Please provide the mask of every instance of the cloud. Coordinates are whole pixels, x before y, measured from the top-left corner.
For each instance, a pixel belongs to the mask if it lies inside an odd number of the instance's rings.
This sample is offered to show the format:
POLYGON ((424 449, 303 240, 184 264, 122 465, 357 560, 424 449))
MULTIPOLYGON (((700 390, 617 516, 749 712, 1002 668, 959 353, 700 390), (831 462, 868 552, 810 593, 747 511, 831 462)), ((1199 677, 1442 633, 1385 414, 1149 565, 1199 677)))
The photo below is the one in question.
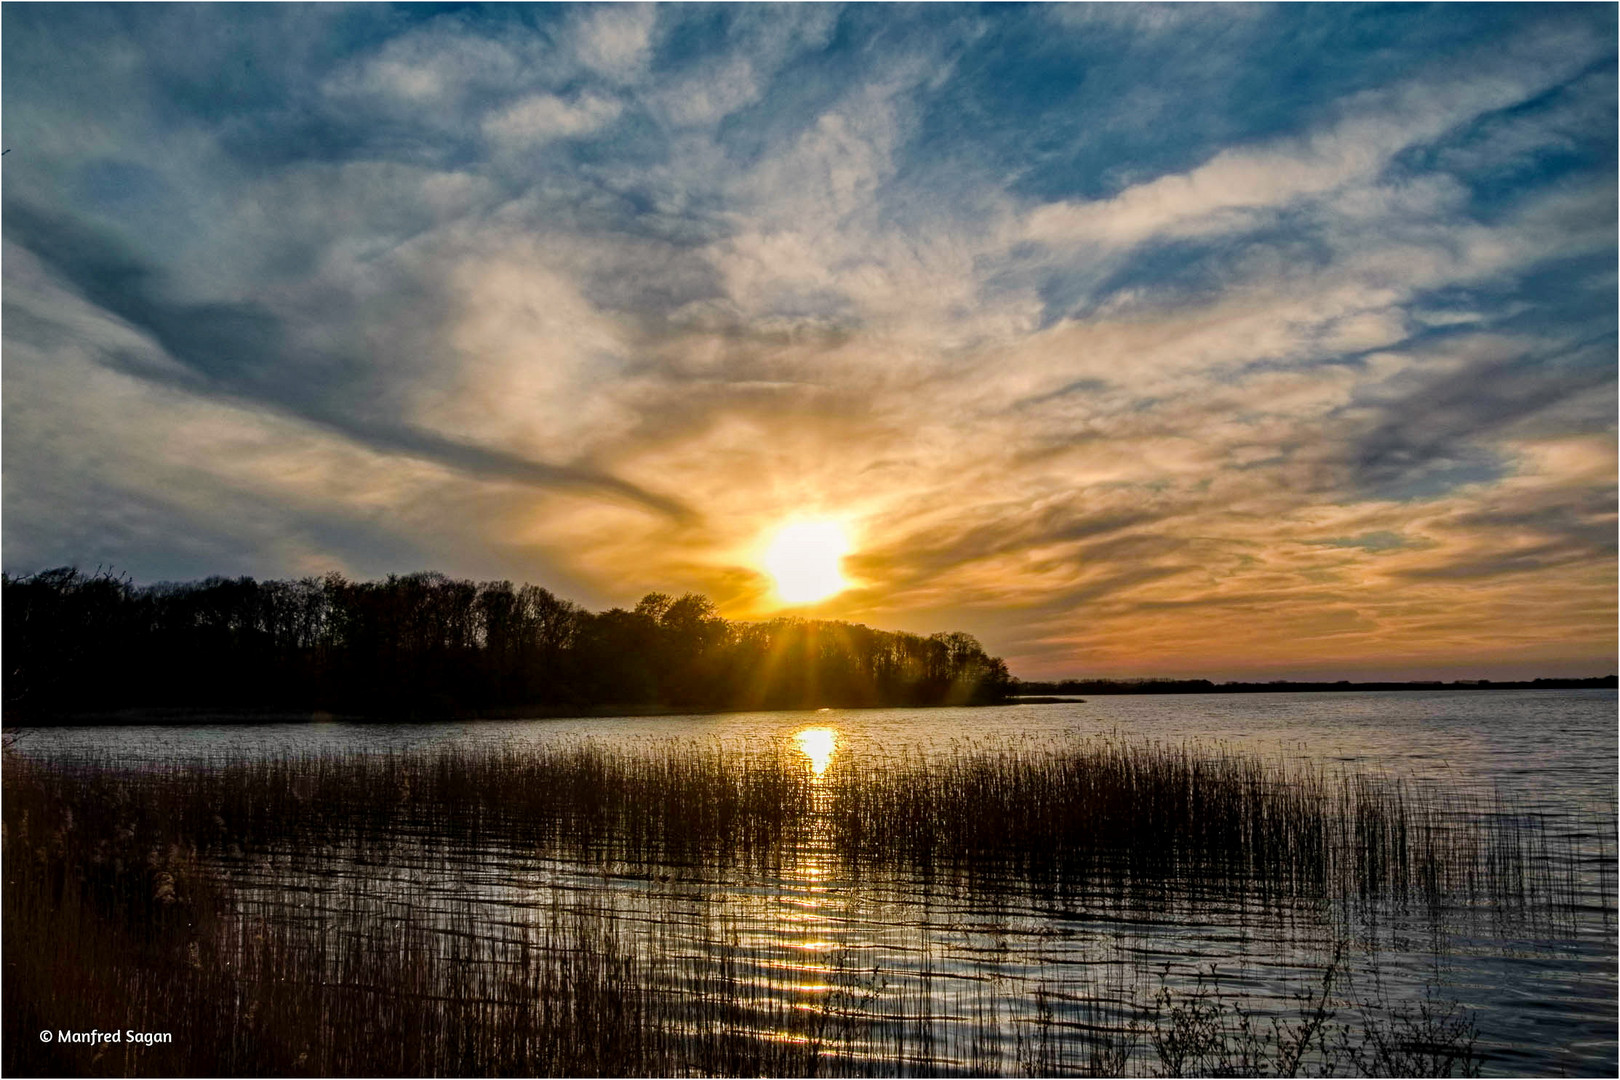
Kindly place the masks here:
POLYGON ((159 350, 119 350, 106 358, 116 366, 197 395, 238 401, 281 412, 335 431, 378 450, 432 461, 476 475, 542 486, 585 487, 678 518, 691 513, 678 500, 646 491, 618 478, 582 466, 549 464, 426 430, 396 419, 375 416, 354 398, 353 359, 342 357, 301 357, 290 351, 275 313, 253 303, 182 303, 164 297, 160 275, 101 236, 13 204, 5 217, 7 238, 29 249, 87 299, 150 340, 159 350), (287 377, 301 370, 303 379, 287 377))
POLYGON ((575 30, 575 48, 580 61, 604 75, 627 81, 634 79, 646 65, 658 10, 651 4, 603 4, 582 8, 575 30))
POLYGON ((722 66, 706 66, 658 93, 657 99, 662 111, 673 124, 681 126, 712 125, 724 117, 757 100, 761 90, 752 62, 747 57, 733 57, 722 66))
POLYGON ((492 95, 506 95, 531 83, 533 67, 549 58, 549 50, 541 40, 496 33, 468 33, 448 22, 438 21, 390 39, 374 51, 345 61, 325 78, 320 87, 327 97, 349 108, 364 108, 416 126, 445 127, 459 122, 468 103, 492 95))
POLYGON ((551 94, 538 94, 520 100, 485 118, 482 126, 486 134, 506 149, 519 148, 543 143, 553 139, 591 133, 608 124, 620 114, 621 104, 606 98, 586 94, 570 102, 551 94))
POLYGON ((1485 448, 1505 431, 1562 402, 1597 392, 1614 382, 1611 358, 1588 346, 1562 356, 1539 354, 1534 347, 1514 349, 1512 340, 1482 342, 1487 355, 1464 363, 1438 377, 1418 380, 1418 386, 1378 388, 1394 398, 1370 409, 1371 402, 1351 406, 1351 411, 1365 410, 1377 418, 1345 445, 1352 483, 1372 491, 1422 490, 1426 480, 1444 479, 1447 473, 1461 473, 1476 483, 1493 478, 1504 468, 1485 448))
POLYGON ((201 54, 172 45, 175 15, 4 9, 7 130, 22 136, 6 159, 6 566, 95 558, 151 575, 438 569, 536 580, 592 604, 627 603, 643 591, 709 591, 733 617, 774 613, 756 561, 760 538, 787 516, 824 513, 850 522, 856 587, 823 610, 876 625, 974 631, 1024 674, 1200 674, 1557 671, 1613 664, 1614 161, 1612 28, 1577 7, 1510 9, 1498 23, 1471 10, 1246 8, 1241 23, 1205 9, 666 8, 607 6, 274 15, 235 35, 205 9, 188 14, 201 54))
POLYGON ((1328 128, 1250 148, 1223 150, 1192 170, 1139 183, 1106 200, 1052 203, 1033 209, 1023 225, 1021 238, 1047 244, 1086 242, 1125 247, 1163 236, 1203 236, 1255 227, 1261 214, 1274 214, 1298 202, 1343 194, 1346 188, 1370 185, 1409 147, 1426 144, 1481 117, 1519 103, 1573 76, 1600 54, 1597 44, 1553 32, 1513 48, 1509 61, 1493 58, 1442 81, 1415 81, 1395 89, 1364 93, 1344 107, 1344 116, 1328 128))

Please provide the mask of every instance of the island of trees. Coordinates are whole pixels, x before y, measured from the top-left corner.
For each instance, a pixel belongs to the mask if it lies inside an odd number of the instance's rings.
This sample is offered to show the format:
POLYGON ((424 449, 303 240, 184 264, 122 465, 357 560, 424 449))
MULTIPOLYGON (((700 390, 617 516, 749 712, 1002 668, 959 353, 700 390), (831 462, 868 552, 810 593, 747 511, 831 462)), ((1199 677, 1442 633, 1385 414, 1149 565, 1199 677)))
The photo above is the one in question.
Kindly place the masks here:
POLYGON ((592 613, 535 585, 457 580, 433 572, 394 576, 382 581, 351 581, 338 574, 286 581, 223 578, 139 586, 111 573, 64 568, 3 580, 4 695, 7 718, 34 720, 148 709, 233 709, 406 717, 506 714, 522 709, 559 710, 629 707, 705 710, 984 704, 1006 700, 1011 682, 1006 665, 965 633, 912 634, 881 631, 845 622, 785 618, 753 623, 724 620, 705 596, 648 594, 633 608, 592 613))

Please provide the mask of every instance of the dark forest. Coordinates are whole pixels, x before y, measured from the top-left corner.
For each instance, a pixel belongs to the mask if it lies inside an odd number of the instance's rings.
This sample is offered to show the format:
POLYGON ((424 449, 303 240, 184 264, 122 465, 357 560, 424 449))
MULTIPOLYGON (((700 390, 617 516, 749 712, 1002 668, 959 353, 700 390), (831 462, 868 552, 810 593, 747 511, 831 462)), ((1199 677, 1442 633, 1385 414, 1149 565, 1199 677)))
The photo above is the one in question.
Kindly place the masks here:
POLYGON ((4 695, 8 717, 36 720, 132 709, 217 708, 403 717, 477 715, 515 710, 631 706, 702 710, 984 704, 1005 700, 1011 683, 1006 666, 966 633, 909 634, 875 630, 859 624, 791 618, 752 623, 724 620, 705 596, 648 594, 633 608, 593 613, 536 585, 461 580, 424 572, 361 583, 336 574, 293 581, 258 581, 247 577, 137 586, 121 576, 62 568, 4 580, 4 695))

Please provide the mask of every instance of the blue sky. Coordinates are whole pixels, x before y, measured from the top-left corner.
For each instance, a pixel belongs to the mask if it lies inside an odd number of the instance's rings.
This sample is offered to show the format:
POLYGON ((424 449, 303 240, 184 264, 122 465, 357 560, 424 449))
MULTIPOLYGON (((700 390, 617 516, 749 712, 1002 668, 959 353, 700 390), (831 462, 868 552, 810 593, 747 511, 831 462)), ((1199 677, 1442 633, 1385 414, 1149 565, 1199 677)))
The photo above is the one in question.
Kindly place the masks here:
POLYGON ((851 531, 850 590, 816 610, 892 628, 973 630, 1024 673, 1278 675, 1608 673, 1615 656, 1616 12, 1614 5, 445 6, 5 5, 4 10, 4 568, 14 574, 65 563, 112 565, 141 579, 415 571, 533 580, 596 607, 654 590, 707 592, 738 618, 776 610, 758 556, 774 527, 798 517, 837 519, 851 531))

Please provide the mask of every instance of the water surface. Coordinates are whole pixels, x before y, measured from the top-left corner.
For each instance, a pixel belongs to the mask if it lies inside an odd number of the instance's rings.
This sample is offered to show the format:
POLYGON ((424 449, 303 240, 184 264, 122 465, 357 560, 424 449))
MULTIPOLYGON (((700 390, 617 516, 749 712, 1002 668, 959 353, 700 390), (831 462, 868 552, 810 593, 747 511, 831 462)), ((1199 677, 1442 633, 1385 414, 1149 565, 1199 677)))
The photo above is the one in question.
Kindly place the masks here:
MULTIPOLYGON (((1088 894, 1083 886, 1058 899, 1023 886, 971 887, 922 875, 853 875, 813 830, 777 865, 743 871, 680 862, 650 869, 517 848, 497 842, 396 844, 385 863, 342 847, 214 853, 244 906, 284 920, 405 903, 463 925, 472 911, 476 934, 495 940, 530 933, 540 913, 566 907, 608 912, 635 948, 670 958, 676 990, 719 964, 779 999, 813 1006, 836 993, 872 1012, 915 1012, 920 1001, 937 1017, 938 1038, 926 1048, 881 1052, 888 1066, 952 1071, 1017 1071, 1022 1034, 1046 1020, 1077 1027, 1127 1027, 1163 988, 1186 994, 1211 977, 1260 1016, 1285 1017, 1337 953, 1344 957, 1340 991, 1379 1004, 1459 1002, 1477 1020, 1488 1073, 1612 1072, 1615 1064, 1616 961, 1613 874, 1617 760, 1616 697, 1614 691, 1470 691, 1312 694, 1107 696, 1080 702, 970 709, 858 710, 396 725, 336 723, 56 729, 19 732, 18 749, 32 756, 156 766, 242 757, 596 742, 636 752, 692 741, 744 754, 788 747, 818 781, 837 760, 948 760, 968 753, 1036 752, 1099 738, 1209 748, 1326 772, 1344 771, 1393 778, 1442 797, 1529 815, 1545 830, 1575 887, 1552 918, 1336 904, 1278 904, 1223 885, 1187 880, 1149 890, 1088 894)), ((1126 1070, 1145 1071, 1153 1063, 1141 1050, 1126 1070)))

